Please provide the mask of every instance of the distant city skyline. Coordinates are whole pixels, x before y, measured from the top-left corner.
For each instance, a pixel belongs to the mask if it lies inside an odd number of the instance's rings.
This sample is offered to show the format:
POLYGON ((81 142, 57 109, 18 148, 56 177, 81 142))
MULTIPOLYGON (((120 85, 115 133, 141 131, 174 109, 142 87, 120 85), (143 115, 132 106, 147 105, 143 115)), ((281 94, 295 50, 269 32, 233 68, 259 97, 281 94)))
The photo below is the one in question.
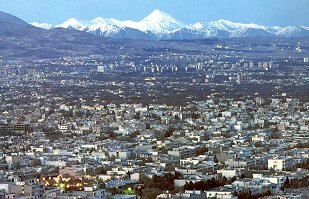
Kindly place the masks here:
POLYGON ((309 0, 296 0, 292 1, 288 0, 218 0, 182 0, 178 1, 174 0, 136 0, 132 1, 124 0, 86 0, 88 1, 80 0, 26 0, 0 0, 0 10, 16 16, 28 22, 43 22, 55 24, 61 23, 70 18, 75 18, 81 20, 89 20, 97 17, 110 18, 114 18, 122 20, 128 19, 136 21, 140 20, 156 9, 162 10, 178 20, 188 24, 198 22, 207 22, 220 19, 225 19, 241 23, 253 23, 271 26, 277 25, 281 26, 296 25, 300 25, 309 26, 308 15, 309 0))

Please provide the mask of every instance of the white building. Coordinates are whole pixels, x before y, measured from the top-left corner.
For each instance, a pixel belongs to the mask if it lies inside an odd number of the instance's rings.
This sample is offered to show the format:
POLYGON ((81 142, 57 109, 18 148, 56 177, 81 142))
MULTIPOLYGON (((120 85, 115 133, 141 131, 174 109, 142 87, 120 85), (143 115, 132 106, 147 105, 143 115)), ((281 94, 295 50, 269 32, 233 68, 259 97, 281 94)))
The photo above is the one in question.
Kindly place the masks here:
POLYGON ((268 169, 273 169, 279 171, 290 169, 294 166, 294 162, 292 158, 285 158, 277 159, 279 158, 276 158, 272 159, 268 159, 268 169))
POLYGON ((97 72, 104 73, 105 71, 105 67, 103 66, 98 66, 97 68, 97 72))
POLYGON ((278 190, 279 192, 279 190, 284 183, 286 179, 286 177, 284 176, 265 176, 261 174, 253 174, 253 178, 262 179, 266 180, 274 184, 276 184, 278 190))
POLYGON ((173 148, 173 150, 169 150, 168 153, 168 155, 178 158, 184 159, 187 158, 192 157, 194 153, 194 147, 182 147, 178 148, 173 148))
POLYGON ((206 198, 212 198, 229 199, 233 199, 238 197, 233 196, 233 195, 235 191, 235 189, 231 189, 221 188, 222 189, 218 189, 207 191, 206 192, 206 198))
POLYGON ((240 171, 235 169, 227 170, 229 169, 220 169, 222 170, 217 170, 217 173, 221 173, 222 175, 223 176, 227 178, 233 178, 234 176, 238 177, 236 176, 240 176, 240 171))
POLYGON ((58 130, 62 133, 64 133, 68 131, 68 126, 66 125, 58 125, 58 130))

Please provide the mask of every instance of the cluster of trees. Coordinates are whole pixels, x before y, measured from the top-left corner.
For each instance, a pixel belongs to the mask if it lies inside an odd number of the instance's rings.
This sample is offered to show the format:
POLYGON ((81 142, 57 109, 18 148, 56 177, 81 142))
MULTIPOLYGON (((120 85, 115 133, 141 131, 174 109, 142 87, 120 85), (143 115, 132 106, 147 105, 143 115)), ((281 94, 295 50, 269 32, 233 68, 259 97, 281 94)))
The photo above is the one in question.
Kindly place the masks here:
POLYGON ((309 143, 307 142, 303 143, 299 143, 297 144, 292 148, 309 148, 309 143))
POLYGON ((309 170, 309 160, 306 161, 301 163, 297 163, 296 166, 296 168, 300 168, 307 169, 309 170))
POLYGON ((237 178, 232 178, 228 180, 226 177, 222 177, 218 179, 212 178, 207 180, 199 181, 195 183, 194 184, 191 180, 189 183, 187 181, 186 184, 184 185, 184 189, 187 190, 207 190, 218 187, 234 182, 236 179, 237 178))
POLYGON ((199 119, 200 118, 200 114, 196 112, 193 112, 191 117, 194 119, 199 119))
POLYGON ((172 164, 167 164, 164 169, 165 172, 174 172, 175 170, 175 166, 172 164))
POLYGON ((285 188, 292 189, 297 189, 307 187, 309 187, 309 176, 304 176, 306 177, 295 179, 291 179, 291 180, 287 177, 285 182, 281 189, 284 191, 285 188))
POLYGON ((202 146, 202 147, 196 149, 195 152, 195 153, 197 156, 205 154, 207 151, 208 153, 208 148, 206 146, 202 146))
POLYGON ((42 131, 45 135, 46 139, 48 139, 52 141, 67 137, 73 137, 73 134, 70 135, 72 136, 66 136, 62 133, 56 133, 56 128, 46 128, 48 127, 44 128, 43 127, 42 131))
POLYGON ((262 193, 253 195, 252 194, 250 190, 248 191, 244 191, 237 193, 238 192, 233 193, 235 194, 233 195, 238 197, 238 199, 253 199, 260 198, 268 196, 271 196, 271 192, 272 191, 268 190, 262 193))
POLYGON ((166 137, 171 137, 172 136, 174 131, 175 131, 175 128, 171 126, 169 126, 168 130, 165 132, 164 137, 168 138, 166 137))
POLYGON ((161 176, 158 176, 154 175, 152 179, 148 178, 147 180, 147 178, 141 181, 144 181, 140 183, 143 183, 145 187, 151 187, 158 188, 162 190, 168 190, 170 191, 174 189, 174 180, 176 179, 180 179, 181 175, 179 172, 175 172, 175 174, 169 173, 167 173, 161 176))
POLYGON ((142 198, 152 199, 156 198, 156 196, 166 191, 172 192, 175 191, 174 182, 175 179, 179 179, 181 178, 181 174, 179 172, 175 172, 175 174, 169 173, 167 173, 161 176, 156 176, 155 174, 152 179, 145 175, 141 174, 140 177, 140 183, 144 186, 140 189, 136 190, 136 193, 141 196, 142 196, 142 198))

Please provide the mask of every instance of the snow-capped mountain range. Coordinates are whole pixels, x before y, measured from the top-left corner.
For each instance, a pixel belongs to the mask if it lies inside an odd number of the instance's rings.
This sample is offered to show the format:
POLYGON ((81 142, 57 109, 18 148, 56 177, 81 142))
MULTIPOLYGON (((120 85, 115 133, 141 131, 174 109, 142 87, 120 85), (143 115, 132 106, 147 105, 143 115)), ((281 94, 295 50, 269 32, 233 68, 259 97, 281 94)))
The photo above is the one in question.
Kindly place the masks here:
POLYGON ((309 27, 299 26, 295 26, 281 27, 277 26, 271 27, 254 24, 247 24, 237 23, 222 19, 215 21, 207 22, 209 23, 200 22, 192 24, 185 24, 162 11, 158 10, 155 10, 140 21, 127 20, 123 21, 112 18, 103 18, 99 17, 89 21, 79 20, 72 18, 60 24, 56 25, 45 23, 32 22, 31 25, 45 29, 63 28, 79 30, 106 37, 119 38, 142 39, 193 39, 216 38, 243 37, 300 37, 309 36, 309 27))

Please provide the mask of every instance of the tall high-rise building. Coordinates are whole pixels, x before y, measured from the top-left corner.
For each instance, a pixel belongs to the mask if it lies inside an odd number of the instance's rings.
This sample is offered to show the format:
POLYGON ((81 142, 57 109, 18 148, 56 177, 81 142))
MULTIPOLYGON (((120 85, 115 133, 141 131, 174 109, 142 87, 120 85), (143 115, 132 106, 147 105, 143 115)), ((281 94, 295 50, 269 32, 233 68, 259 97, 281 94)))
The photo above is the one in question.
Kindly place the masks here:
POLYGON ((245 82, 246 82, 246 75, 242 73, 237 73, 237 79, 236 80, 237 84, 241 84, 245 82))

